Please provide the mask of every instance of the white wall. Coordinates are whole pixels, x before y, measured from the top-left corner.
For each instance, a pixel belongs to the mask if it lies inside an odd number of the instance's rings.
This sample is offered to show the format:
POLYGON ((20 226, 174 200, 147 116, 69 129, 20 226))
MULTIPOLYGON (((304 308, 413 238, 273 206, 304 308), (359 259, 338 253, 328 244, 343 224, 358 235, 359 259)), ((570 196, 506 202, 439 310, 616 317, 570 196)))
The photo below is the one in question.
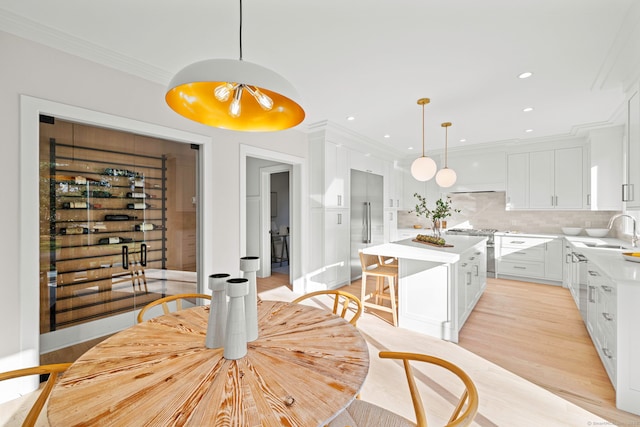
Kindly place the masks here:
MULTIPOLYGON (((4 244, 0 245, 0 269, 3 273, 0 303, 0 323, 4 326, 0 331, 0 371, 33 359, 33 352, 37 358, 38 349, 21 341, 25 327, 20 321, 20 289, 29 278, 20 277, 18 268, 20 261, 19 253, 21 217, 29 209, 37 210, 37 206, 19 206, 20 124, 20 95, 23 94, 64 104, 211 137, 213 141, 211 153, 204 161, 212 182, 205 184, 205 190, 215 206, 210 218, 203 218, 209 232, 202 237, 213 246, 211 259, 204 260, 203 269, 208 273, 223 271, 238 275, 238 260, 240 256, 240 200, 239 195, 240 143, 291 154, 303 158, 307 157, 308 148, 306 135, 298 130, 259 134, 224 131, 191 122, 177 115, 164 102, 164 86, 4 33, 0 31, 0 56, 2 60, 2 81, 0 85, 0 143, 3 165, 0 169, 3 207, 0 211, 0 223, 3 227, 4 244)), ((38 247, 27 248, 29 256, 38 257, 38 247)))

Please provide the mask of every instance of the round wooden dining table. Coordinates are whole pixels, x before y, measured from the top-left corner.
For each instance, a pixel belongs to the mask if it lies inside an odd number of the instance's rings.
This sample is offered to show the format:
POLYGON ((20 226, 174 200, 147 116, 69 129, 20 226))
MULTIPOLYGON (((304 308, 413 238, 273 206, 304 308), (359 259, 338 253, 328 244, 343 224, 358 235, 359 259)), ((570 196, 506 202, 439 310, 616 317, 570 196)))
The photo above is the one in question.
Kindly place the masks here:
POLYGON ((259 339, 249 343, 247 355, 240 360, 223 359, 223 349, 209 349, 204 346, 210 306, 199 306, 154 318, 113 335, 88 351, 75 362, 56 385, 49 399, 47 414, 51 426, 126 426, 141 425, 158 426, 181 425, 206 426, 322 426, 343 410, 357 395, 368 373, 369 357, 366 343, 359 331, 345 320, 329 311, 305 305, 276 301, 260 301, 258 305, 259 339))

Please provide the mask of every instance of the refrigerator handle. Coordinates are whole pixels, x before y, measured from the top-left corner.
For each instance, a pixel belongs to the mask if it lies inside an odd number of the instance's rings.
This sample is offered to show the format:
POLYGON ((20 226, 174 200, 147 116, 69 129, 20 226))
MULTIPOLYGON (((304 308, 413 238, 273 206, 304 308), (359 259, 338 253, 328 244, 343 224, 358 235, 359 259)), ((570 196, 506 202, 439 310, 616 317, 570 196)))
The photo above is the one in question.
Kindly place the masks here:
POLYGON ((367 243, 371 243, 372 239, 372 231, 371 226, 372 228, 371 217, 371 204, 372 203, 368 202, 368 232, 367 243))

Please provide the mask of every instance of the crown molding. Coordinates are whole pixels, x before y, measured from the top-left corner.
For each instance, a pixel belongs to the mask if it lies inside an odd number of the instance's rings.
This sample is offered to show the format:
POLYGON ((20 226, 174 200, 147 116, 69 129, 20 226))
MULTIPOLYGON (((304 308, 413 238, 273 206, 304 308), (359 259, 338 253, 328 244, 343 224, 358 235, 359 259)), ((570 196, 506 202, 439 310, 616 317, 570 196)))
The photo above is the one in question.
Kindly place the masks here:
POLYGON ((67 53, 144 79, 156 83, 167 85, 172 77, 172 73, 149 64, 115 52, 82 39, 22 17, 6 10, 0 9, 0 29, 11 34, 67 53))

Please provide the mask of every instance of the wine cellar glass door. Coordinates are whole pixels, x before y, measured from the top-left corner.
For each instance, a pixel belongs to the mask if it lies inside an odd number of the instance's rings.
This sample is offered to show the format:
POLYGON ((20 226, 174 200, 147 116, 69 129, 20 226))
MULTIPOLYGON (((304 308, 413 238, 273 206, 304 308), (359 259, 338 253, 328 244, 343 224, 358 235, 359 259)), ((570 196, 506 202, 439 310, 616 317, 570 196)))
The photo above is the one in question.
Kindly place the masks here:
POLYGON ((189 145, 62 121, 55 119, 55 127, 41 128, 41 164, 49 166, 41 169, 41 333, 45 334, 67 328, 87 326, 92 322, 127 314, 133 323, 135 311, 152 301, 171 293, 196 292, 195 197, 195 155, 189 145), (185 203, 177 203, 176 199, 192 198, 193 203, 185 210, 185 203), (184 245, 184 234, 193 236, 193 245, 184 245), (169 240, 176 241, 171 254, 168 248, 169 240), (177 188, 185 183, 187 188, 177 188))

